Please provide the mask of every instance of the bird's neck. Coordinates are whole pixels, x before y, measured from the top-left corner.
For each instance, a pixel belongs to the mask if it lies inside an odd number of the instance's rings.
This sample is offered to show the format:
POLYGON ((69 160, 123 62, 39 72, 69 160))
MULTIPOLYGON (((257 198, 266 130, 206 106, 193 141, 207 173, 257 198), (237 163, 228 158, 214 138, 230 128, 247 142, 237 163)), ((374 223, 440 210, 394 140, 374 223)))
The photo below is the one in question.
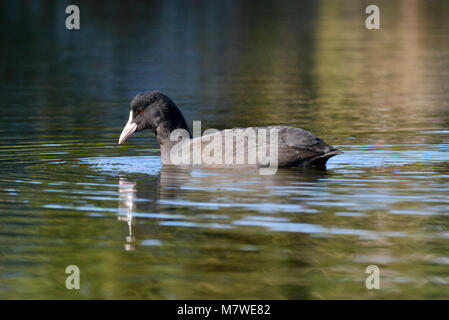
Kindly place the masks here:
POLYGON ((156 128, 155 133, 157 137, 157 139, 160 145, 164 145, 171 144, 172 142, 176 143, 178 141, 171 141, 171 136, 172 132, 178 129, 180 129, 184 130, 186 136, 188 136, 192 139, 192 135, 184 119, 183 118, 178 121, 174 123, 163 122, 156 128))
POLYGON ((168 123, 161 123, 155 131, 159 145, 160 145, 162 162, 164 164, 171 164, 170 157, 170 152, 173 146, 178 143, 180 138, 176 139, 177 135, 175 135, 171 140, 171 135, 174 130, 180 129, 184 130, 184 138, 182 139, 188 138, 192 138, 190 131, 183 117, 176 122, 168 123))

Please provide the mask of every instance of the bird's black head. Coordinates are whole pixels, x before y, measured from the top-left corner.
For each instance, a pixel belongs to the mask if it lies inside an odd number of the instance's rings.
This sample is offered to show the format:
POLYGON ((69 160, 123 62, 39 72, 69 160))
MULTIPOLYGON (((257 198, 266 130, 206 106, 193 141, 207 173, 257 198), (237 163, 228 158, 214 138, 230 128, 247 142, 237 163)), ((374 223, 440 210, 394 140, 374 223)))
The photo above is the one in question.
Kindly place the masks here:
POLYGON ((128 122, 122 132, 119 140, 119 144, 123 143, 127 138, 135 132, 147 129, 151 129, 157 136, 160 143, 165 139, 169 138, 170 133, 174 130, 181 128, 186 130, 190 133, 185 120, 180 111, 173 101, 165 95, 158 91, 149 91, 147 92, 138 94, 131 102, 131 109, 128 122))

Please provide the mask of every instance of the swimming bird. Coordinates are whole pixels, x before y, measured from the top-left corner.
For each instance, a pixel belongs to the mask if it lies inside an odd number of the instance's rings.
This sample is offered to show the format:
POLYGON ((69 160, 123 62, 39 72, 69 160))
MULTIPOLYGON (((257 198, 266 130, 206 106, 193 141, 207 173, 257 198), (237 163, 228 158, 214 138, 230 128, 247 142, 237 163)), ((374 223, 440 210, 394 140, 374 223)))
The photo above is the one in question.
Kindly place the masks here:
POLYGON ((275 158, 277 167, 314 166, 324 166, 329 158, 342 153, 336 148, 328 144, 308 131, 299 128, 288 126, 277 126, 238 128, 228 129, 193 138, 181 111, 171 99, 159 91, 150 91, 137 95, 131 102, 131 108, 128 120, 120 136, 118 143, 121 144, 135 132, 149 129, 153 131, 160 146, 162 165, 180 164, 173 160, 173 155, 181 151, 194 151, 196 147, 203 148, 203 158, 199 157, 195 160, 188 154, 191 164, 197 166, 230 167, 245 167, 249 166, 262 167, 270 165, 265 158, 264 162, 261 157, 254 162, 254 155, 261 155, 271 152, 275 158), (213 146, 217 148, 206 147, 211 141, 218 142, 213 146), (173 136, 174 132, 184 132, 184 137, 180 134, 173 136), (250 139, 256 137, 257 142, 253 143, 250 139), (204 156, 206 151, 210 157, 204 156), (231 158, 232 162, 224 161, 231 158), (211 158, 217 160, 211 163, 211 158))

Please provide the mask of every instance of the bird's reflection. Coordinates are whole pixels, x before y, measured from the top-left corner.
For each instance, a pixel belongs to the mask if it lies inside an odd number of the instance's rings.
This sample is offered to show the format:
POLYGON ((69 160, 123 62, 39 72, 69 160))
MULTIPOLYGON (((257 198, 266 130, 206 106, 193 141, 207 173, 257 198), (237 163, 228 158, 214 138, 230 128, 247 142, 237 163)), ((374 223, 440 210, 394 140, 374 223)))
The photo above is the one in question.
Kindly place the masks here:
POLYGON ((133 236, 132 227, 135 221, 133 214, 135 206, 136 192, 136 182, 128 181, 123 177, 119 177, 119 213, 118 220, 126 222, 128 226, 128 235, 126 238, 125 244, 124 246, 126 251, 132 251, 136 248, 134 247, 135 237, 133 236))
MULTIPOLYGON (((279 195, 274 190, 300 182, 318 182, 329 174, 326 170, 298 169, 279 170, 277 174, 269 176, 259 176, 257 170, 252 171, 248 170, 242 171, 218 169, 188 169, 171 166, 166 166, 161 169, 157 180, 149 176, 145 177, 119 176, 119 220, 128 223, 128 234, 124 246, 127 251, 135 250, 136 236, 132 229, 136 226, 136 216, 141 217, 160 215, 159 221, 164 221, 166 214, 173 215, 173 203, 178 201, 181 208, 186 202, 195 203, 220 202, 224 197, 231 203, 235 202, 237 207, 239 202, 246 201, 259 201, 262 207, 264 201, 271 202, 279 200, 279 195), (167 204, 172 208, 168 209, 167 204)), ((158 233, 160 228, 149 230, 147 225, 144 230, 145 238, 148 238, 148 233, 158 233)), ((195 209, 191 207, 189 212, 195 209)), ((153 238, 157 238, 155 234, 153 238)))
POLYGON ((167 168, 163 168, 160 173, 157 181, 148 177, 140 177, 134 178, 130 176, 119 176, 119 213, 118 220, 126 223, 128 227, 128 234, 126 237, 124 247, 126 251, 131 251, 135 250, 136 237, 133 231, 138 213, 143 211, 148 212, 162 212, 158 202, 159 199, 174 199, 179 191, 181 186, 189 180, 191 171, 178 168, 179 167, 171 167, 167 168))

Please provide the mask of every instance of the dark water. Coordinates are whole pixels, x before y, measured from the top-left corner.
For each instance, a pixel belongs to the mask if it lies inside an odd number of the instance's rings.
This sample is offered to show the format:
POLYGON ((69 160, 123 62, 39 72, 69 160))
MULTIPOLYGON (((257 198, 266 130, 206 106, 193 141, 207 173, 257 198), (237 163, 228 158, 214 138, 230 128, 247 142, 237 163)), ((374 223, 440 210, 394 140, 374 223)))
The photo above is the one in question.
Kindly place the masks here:
POLYGON ((0 298, 135 298, 142 299, 213 298, 333 299, 338 298, 449 298, 449 7, 446 1, 381 1, 381 31, 367 31, 364 25, 366 3, 355 1, 316 1, 284 3, 262 2, 154 2, 146 7, 142 2, 80 2, 81 30, 65 30, 65 1, 1 2, 0 104, 0 298), (329 160, 327 170, 282 169, 274 176, 259 176, 255 172, 161 169, 158 146, 151 133, 139 133, 120 146, 116 142, 128 115, 129 102, 138 91, 161 89, 179 105, 189 122, 201 119, 203 129, 282 124, 306 128, 346 152, 329 160), (66 265, 78 265, 81 271, 81 291, 65 289, 66 265), (365 268, 372 263, 380 268, 381 290, 367 290, 365 268))

